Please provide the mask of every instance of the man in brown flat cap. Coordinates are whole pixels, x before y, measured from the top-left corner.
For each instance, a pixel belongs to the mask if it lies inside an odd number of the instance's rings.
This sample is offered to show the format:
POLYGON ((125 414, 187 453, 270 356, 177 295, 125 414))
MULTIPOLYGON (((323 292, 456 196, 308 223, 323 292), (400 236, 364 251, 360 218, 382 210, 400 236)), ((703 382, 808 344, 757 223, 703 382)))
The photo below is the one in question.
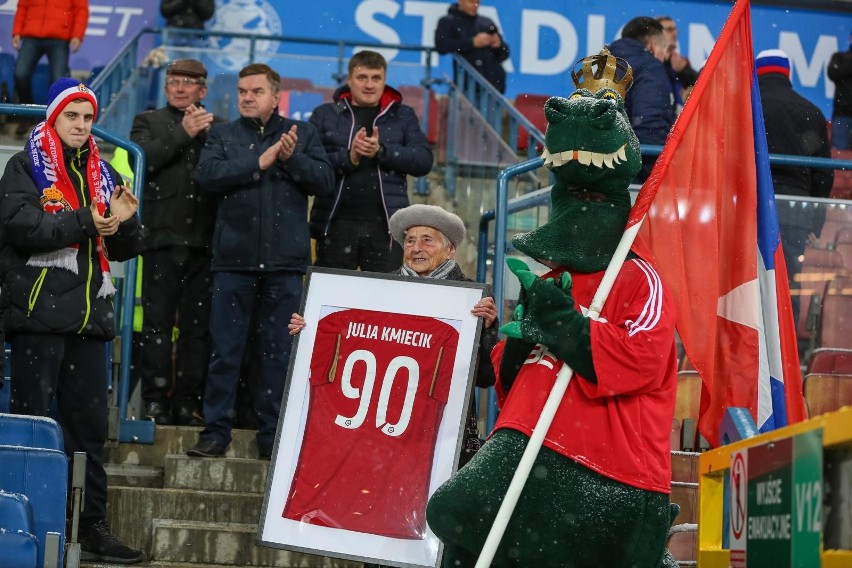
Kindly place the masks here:
POLYGON ((207 71, 202 63, 194 59, 177 59, 167 66, 165 85, 167 105, 160 109, 141 113, 135 117, 130 138, 144 149, 146 160, 146 183, 142 197, 145 225, 148 230, 143 252, 142 281, 143 324, 141 336, 136 345, 146 416, 159 424, 204 425, 198 409, 209 358, 209 338, 208 323, 211 289, 209 244, 215 217, 215 204, 210 195, 200 191, 195 176, 197 161, 211 124, 222 120, 206 110, 200 103, 207 92, 206 81, 207 71), (175 326, 179 329, 174 370, 172 363, 172 337, 175 326))

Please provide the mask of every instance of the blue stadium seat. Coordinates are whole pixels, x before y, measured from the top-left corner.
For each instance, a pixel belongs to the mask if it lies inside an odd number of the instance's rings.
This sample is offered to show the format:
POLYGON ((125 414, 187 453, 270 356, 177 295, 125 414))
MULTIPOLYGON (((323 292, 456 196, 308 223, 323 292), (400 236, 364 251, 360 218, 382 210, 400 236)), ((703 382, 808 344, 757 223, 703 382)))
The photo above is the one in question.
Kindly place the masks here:
POLYGON ((0 551, 2 551, 3 562, 3 566, 14 568, 38 568, 38 543, 35 537, 31 534, 24 531, 10 531, 0 527, 0 551))
POLYGON ((68 468, 66 455, 60 450, 17 446, 0 445, 0 488, 6 492, 17 493, 27 496, 31 504, 34 518, 33 535, 42 546, 38 546, 37 566, 43 566, 46 552, 44 544, 47 538, 47 532, 59 533, 58 551, 64 550, 68 468))
POLYGON ((11 53, 0 53, 0 102, 7 103, 14 102, 14 68, 16 59, 11 53))
POLYGON ((19 493, 12 493, 0 490, 0 529, 4 529, 11 532, 21 531, 32 533, 34 525, 34 518, 32 508, 28 498, 24 495, 19 493))
POLYGON ((50 449, 64 451, 63 434, 61 428, 55 420, 47 417, 17 415, 13 414, 0 414, 0 444, 10 446, 21 446, 50 449))
POLYGON ((33 104, 47 105, 48 92, 51 84, 50 75, 50 69, 48 64, 41 63, 36 66, 32 79, 32 84, 33 104))

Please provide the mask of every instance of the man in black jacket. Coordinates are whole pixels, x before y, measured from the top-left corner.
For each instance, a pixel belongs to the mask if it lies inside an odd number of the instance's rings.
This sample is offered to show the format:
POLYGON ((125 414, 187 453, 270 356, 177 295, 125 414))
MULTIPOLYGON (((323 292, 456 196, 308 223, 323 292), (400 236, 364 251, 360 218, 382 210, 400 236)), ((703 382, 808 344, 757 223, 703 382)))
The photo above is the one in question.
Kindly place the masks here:
MULTIPOLYGON (((790 79, 791 68, 789 57, 782 50, 773 49, 760 52, 755 61, 769 152, 775 154, 830 158, 831 154, 828 139, 826 118, 815 105, 794 91, 790 79)), ((825 213, 819 215, 813 208, 791 207, 782 201, 777 209, 782 239, 782 244, 791 292, 801 287, 795 276, 801 271, 801 258, 808 243, 814 241, 821 232, 825 213)), ((773 165, 771 171, 775 194, 803 197, 829 197, 835 173, 830 169, 793 166, 773 165)), ((794 321, 798 321, 799 311, 799 295, 794 292, 792 298, 794 321)))
POLYGON ((142 553, 127 547, 113 536, 106 522, 107 478, 103 465, 108 409, 106 343, 115 337, 114 293, 107 260, 123 261, 137 255, 140 225, 136 216, 138 201, 122 184, 119 174, 101 158, 90 130, 98 110, 94 94, 77 80, 62 77, 49 88, 46 120, 35 127, 24 150, 11 157, 0 182, 0 272, 2 276, 2 316, 12 349, 11 412, 44 417, 56 411, 64 436, 64 449, 70 458, 78 451, 87 454, 84 505, 80 518, 80 539, 83 560, 125 564, 141 563, 142 553))
POLYGON ((138 344, 138 370, 147 417, 159 424, 203 425, 199 407, 209 356, 209 321, 211 286, 209 245, 215 218, 215 197, 200 191, 195 176, 198 159, 209 129, 214 122, 222 122, 200 104, 207 91, 206 83, 207 71, 199 60, 180 59, 172 62, 166 69, 165 92, 168 103, 164 108, 137 114, 129 137, 143 148, 146 160, 146 184, 142 200, 147 231, 142 269, 142 331, 138 344), (176 326, 179 330, 174 368, 172 364, 172 331, 176 326))
POLYGON ((327 197, 333 190, 333 170, 327 159, 318 133, 311 123, 287 119, 278 114, 280 76, 266 64, 252 64, 240 70, 238 82, 239 119, 212 127, 200 157, 196 178, 202 189, 218 195, 219 201, 212 243, 213 294, 210 321, 212 348, 203 404, 205 427, 196 446, 186 452, 191 456, 211 457, 224 455, 230 441, 239 371, 253 313, 257 318, 261 374, 255 397, 254 410, 260 426, 256 436, 260 458, 271 457, 292 340, 287 332, 288 317, 299 308, 303 278, 310 258, 307 208, 308 196, 327 197))
POLYGON ((402 247, 391 238, 387 221, 396 211, 409 205, 407 190, 407 175, 422 176, 429 172, 433 163, 433 154, 413 108, 403 104, 401 93, 386 84, 387 63, 382 55, 373 51, 359 51, 349 60, 347 83, 335 92, 334 101, 317 107, 311 115, 310 122, 317 127, 335 173, 336 195, 316 198, 311 210, 311 232, 317 243, 317 266, 385 272, 398 268, 402 261, 402 247))
POLYGON ((835 90, 832 114, 832 146, 837 149, 846 150, 852 148, 852 35, 850 35, 850 43, 848 51, 839 51, 831 56, 827 69, 828 76, 835 84, 835 90))
POLYGON ((435 32, 434 41, 437 51, 441 54, 458 53, 472 65, 492 85, 501 93, 506 93, 506 72, 502 64, 510 55, 509 48, 503 39, 495 23, 490 19, 478 14, 479 0, 460 0, 448 8, 448 13, 439 20, 435 32))

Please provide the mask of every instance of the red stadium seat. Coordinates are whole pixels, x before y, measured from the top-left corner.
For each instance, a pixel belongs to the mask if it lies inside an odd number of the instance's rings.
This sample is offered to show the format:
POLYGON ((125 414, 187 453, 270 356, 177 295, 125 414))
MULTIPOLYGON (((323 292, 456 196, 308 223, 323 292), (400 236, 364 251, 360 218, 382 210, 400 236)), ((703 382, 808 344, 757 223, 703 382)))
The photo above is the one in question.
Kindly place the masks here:
POLYGON ((801 273, 794 276, 800 284, 800 301, 799 320, 797 324, 797 334, 800 339, 810 339, 813 330, 814 318, 820 311, 820 300, 824 292, 827 282, 834 280, 839 275, 845 275, 845 271, 842 256, 836 251, 809 247, 805 250, 801 273), (817 313, 812 313, 815 309, 817 313))
MULTIPOLYGON (((843 170, 837 169, 834 173, 834 181, 830 195, 831 198, 840 199, 852 199, 852 169, 843 170)), ((832 158, 840 160, 847 160, 852 161, 852 150, 846 150, 832 149, 832 158)))
MULTIPOLYGON (((397 88, 403 97, 402 102, 414 109, 418 117, 422 121, 424 106, 424 87, 417 85, 402 85, 397 88)), ((435 93, 430 88, 429 95, 429 120, 427 137, 430 144, 437 144, 439 136, 439 105, 435 93)))
POLYGON ((809 362, 806 374, 839 374, 852 376, 852 349, 825 348, 821 348, 814 351, 809 362))
POLYGON ((827 374, 815 373, 806 375, 803 384, 803 393, 808 411, 810 417, 837 410, 843 407, 852 405, 852 375, 827 374))
POLYGON ((848 227, 852 227, 852 206, 848 206, 844 204, 832 204, 827 206, 826 213, 826 218, 818 240, 814 246, 818 248, 830 249, 834 247, 837 233, 842 229, 848 227))
POLYGON ((828 284, 822 300, 822 306, 819 329, 818 346, 822 348, 829 348, 852 349, 852 281, 847 278, 842 278, 828 284))
MULTIPOLYGON (((539 130, 544 133, 547 126, 547 122, 544 115, 544 104, 551 97, 546 95, 528 94, 518 94, 515 100, 515 106, 520 113, 525 117, 539 130)), ((529 132, 524 128, 519 126, 518 137, 518 151, 523 152, 528 149, 529 141, 529 132)))

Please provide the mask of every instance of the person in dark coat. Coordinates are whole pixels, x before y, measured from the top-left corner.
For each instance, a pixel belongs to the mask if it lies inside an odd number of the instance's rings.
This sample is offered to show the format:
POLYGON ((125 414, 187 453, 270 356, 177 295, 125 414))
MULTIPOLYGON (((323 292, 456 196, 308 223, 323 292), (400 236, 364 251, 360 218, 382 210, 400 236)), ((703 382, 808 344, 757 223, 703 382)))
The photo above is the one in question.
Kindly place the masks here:
POLYGON ((431 169, 434 160, 431 148, 413 108, 403 104, 401 93, 386 84, 387 62, 380 53, 365 50, 355 54, 349 61, 347 83, 335 92, 332 102, 321 105, 313 111, 309 121, 318 129, 335 174, 336 194, 315 199, 311 213, 311 234, 316 240, 317 266, 387 272, 399 266, 402 258, 402 248, 391 239, 388 229, 388 219, 396 211, 408 205, 407 176, 425 176, 431 169))
POLYGON ((166 20, 166 26, 171 27, 197 29, 203 29, 206 21, 212 18, 215 12, 215 4, 214 0, 161 0, 160 5, 160 13, 166 20))
POLYGON ((848 51, 839 51, 831 56, 827 69, 828 76, 835 84, 835 92, 833 101, 832 120, 832 146, 837 149, 846 150, 852 148, 852 35, 850 35, 850 43, 848 51))
POLYGON ((461 0, 450 6, 446 15, 439 20, 435 30, 434 41, 436 50, 442 55, 457 53, 470 63, 483 77, 501 93, 506 92, 506 72, 502 64, 510 55, 509 47, 504 40, 495 23, 490 19, 478 14, 479 0, 461 0))
POLYGON ((90 132, 98 110, 96 96, 76 79, 62 77, 49 88, 46 120, 38 124, 30 135, 26 149, 11 157, 0 182, 0 272, 2 276, 1 308, 3 324, 12 347, 11 412, 18 414, 58 417, 64 436, 64 449, 69 458, 76 452, 86 453, 84 504, 79 521, 82 560, 126 564, 142 562, 142 553, 123 545, 111 532, 106 522, 107 478, 103 464, 108 418, 106 343, 115 337, 114 291, 108 261, 127 261, 138 253, 140 226, 136 213, 139 201, 121 182, 119 174, 102 159, 90 132))
MULTIPOLYGON (((623 28, 621 38, 613 42, 609 47, 610 52, 615 56, 626 60, 634 71, 634 82, 632 88, 628 91, 625 102, 627 113, 634 131, 641 144, 662 146, 675 119, 674 108, 674 98, 669 77, 663 63, 667 54, 667 43, 663 34, 662 24, 653 18, 642 16, 630 20, 623 28)), ((642 183, 647 178, 656 160, 656 156, 643 156, 643 166, 634 182, 642 183)))
POLYGON ((237 88, 240 119, 212 126, 198 163, 197 180, 202 189, 219 196, 212 246, 213 293, 210 320, 212 348, 203 404, 205 427, 196 446, 186 452, 193 457, 223 456, 230 442, 239 372, 253 314, 257 317, 261 373, 253 407, 260 426, 256 436, 260 458, 271 456, 292 342, 285 329, 291 313, 297 309, 302 295, 302 280, 310 259, 307 207, 309 196, 328 197, 333 190, 333 172, 316 129, 311 123, 284 118, 278 114, 280 76, 266 64, 252 64, 240 70, 237 88))
MULTIPOLYGON (((775 154, 830 158, 831 151, 828 139, 826 118, 815 105, 794 91, 790 79, 791 68, 789 57, 781 50, 773 49, 760 52, 755 61, 769 152, 775 154)), ((799 290, 801 283, 794 277, 801 272, 802 258, 807 244, 816 240, 822 229, 825 212, 821 209, 821 215, 812 208, 790 207, 782 201, 777 208, 784 256, 788 274, 790 290, 799 290)), ((835 175, 832 169, 777 165, 771 165, 771 172, 775 194, 824 198, 829 196, 835 175)), ((799 311, 799 296, 795 291, 792 295, 794 321, 798 321, 799 311)))
POLYGON ((203 426, 199 405, 209 359, 209 323, 211 282, 209 245, 215 219, 215 197, 199 190, 195 172, 200 153, 212 124, 225 121, 205 109, 201 103, 207 91, 206 83, 207 71, 201 62, 194 59, 178 59, 166 68, 165 91, 168 105, 160 109, 139 113, 134 119, 129 139, 140 145, 145 154, 146 184, 142 197, 144 219, 147 231, 142 264, 142 332, 136 346, 139 358, 137 368, 141 383, 146 417, 160 424, 203 426), (172 362, 172 334, 175 327, 179 328, 174 366, 172 362))

